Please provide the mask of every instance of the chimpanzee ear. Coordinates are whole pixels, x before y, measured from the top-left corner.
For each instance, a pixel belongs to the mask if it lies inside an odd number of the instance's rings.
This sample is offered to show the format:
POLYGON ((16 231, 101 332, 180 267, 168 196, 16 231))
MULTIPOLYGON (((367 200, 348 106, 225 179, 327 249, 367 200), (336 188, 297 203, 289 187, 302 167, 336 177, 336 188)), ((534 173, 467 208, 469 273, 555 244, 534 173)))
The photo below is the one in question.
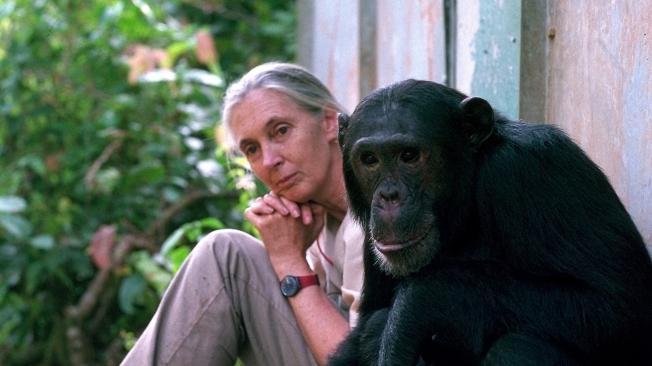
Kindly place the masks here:
POLYGON ((463 119, 462 124, 464 131, 469 139, 470 144, 474 147, 478 147, 490 137, 493 131, 494 125, 494 111, 490 104, 484 99, 477 97, 468 97, 461 102, 460 103, 460 108, 462 111, 463 119))
POLYGON ((344 137, 345 137, 349 122, 349 116, 345 113, 342 112, 338 114, 338 122, 339 126, 338 139, 340 146, 343 151, 344 148, 344 137))

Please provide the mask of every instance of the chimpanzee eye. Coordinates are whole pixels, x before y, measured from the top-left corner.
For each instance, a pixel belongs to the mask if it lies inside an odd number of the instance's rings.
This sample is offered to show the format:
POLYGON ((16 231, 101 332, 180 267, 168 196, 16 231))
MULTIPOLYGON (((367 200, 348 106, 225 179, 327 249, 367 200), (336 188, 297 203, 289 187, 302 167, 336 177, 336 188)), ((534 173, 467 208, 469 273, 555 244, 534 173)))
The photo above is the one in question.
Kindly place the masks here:
POLYGON ((401 161, 408 163, 416 162, 418 160, 419 156, 419 150, 415 148, 407 148, 402 151, 401 150, 400 157, 401 161))
POLYGON ((363 165, 370 166, 375 164, 379 161, 377 157, 372 153, 368 152, 365 152, 360 155, 360 161, 361 161, 363 165))

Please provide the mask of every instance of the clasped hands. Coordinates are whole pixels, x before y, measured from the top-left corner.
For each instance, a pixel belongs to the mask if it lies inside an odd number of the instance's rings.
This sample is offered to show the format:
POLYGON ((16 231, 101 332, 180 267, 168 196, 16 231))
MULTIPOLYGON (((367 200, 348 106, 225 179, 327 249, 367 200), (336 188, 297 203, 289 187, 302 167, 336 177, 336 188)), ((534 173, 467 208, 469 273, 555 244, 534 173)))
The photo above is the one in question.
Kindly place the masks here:
POLYGON ((271 192, 254 200, 244 212, 246 219, 251 222, 258 231, 274 266, 292 263, 305 263, 305 254, 307 249, 317 238, 324 225, 324 207, 314 202, 298 203, 271 192))

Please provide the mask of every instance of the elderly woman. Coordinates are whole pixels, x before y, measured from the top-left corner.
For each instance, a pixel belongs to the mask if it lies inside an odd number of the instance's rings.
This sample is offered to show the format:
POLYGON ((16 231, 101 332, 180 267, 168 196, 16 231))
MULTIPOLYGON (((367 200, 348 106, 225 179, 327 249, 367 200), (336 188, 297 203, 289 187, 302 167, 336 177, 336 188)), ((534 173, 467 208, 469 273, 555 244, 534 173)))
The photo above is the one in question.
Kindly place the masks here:
POLYGON ((238 357, 247 365, 300 365, 325 364, 328 356, 349 331, 349 325, 355 322, 357 303, 362 282, 362 232, 348 214, 342 167, 342 157, 337 140, 338 132, 337 113, 344 110, 319 80, 303 68, 291 64, 269 63, 254 68, 228 88, 224 101, 223 118, 229 142, 246 157, 254 173, 271 191, 255 200, 244 215, 259 231, 262 241, 236 230, 219 230, 208 235, 199 242, 170 285, 154 317, 122 365, 233 365, 238 357))

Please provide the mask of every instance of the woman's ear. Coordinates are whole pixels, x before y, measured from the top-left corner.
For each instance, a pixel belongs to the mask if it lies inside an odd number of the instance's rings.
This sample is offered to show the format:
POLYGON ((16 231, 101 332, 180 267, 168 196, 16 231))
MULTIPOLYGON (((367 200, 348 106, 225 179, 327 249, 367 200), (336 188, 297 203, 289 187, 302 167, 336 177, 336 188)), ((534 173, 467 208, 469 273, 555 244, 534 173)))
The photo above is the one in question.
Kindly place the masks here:
POLYGON ((324 133, 326 137, 329 142, 337 141, 338 137, 339 128, 338 119, 338 113, 335 109, 325 108, 323 113, 324 133))

